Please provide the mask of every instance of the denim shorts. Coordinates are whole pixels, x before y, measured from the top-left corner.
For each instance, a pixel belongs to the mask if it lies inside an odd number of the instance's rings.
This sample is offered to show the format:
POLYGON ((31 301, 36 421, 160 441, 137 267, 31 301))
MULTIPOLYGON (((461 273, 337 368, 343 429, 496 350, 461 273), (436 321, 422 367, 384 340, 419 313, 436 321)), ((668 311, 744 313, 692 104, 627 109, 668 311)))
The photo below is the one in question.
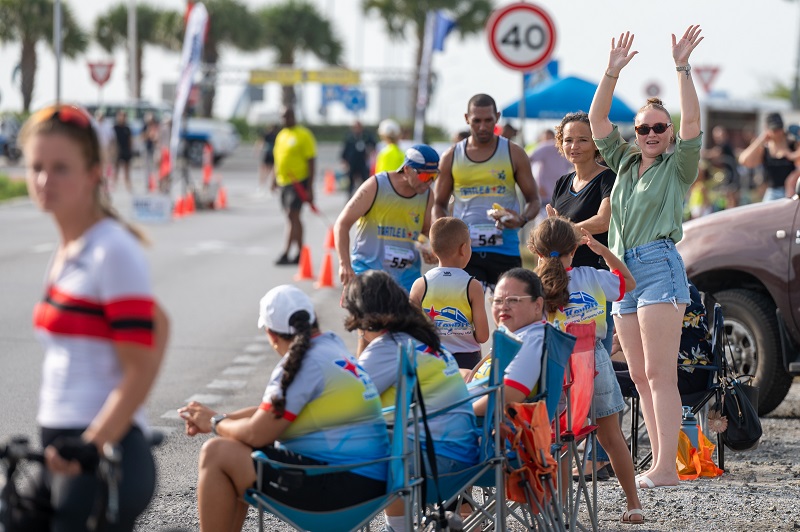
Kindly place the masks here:
POLYGON ((627 292, 622 300, 614 303, 612 313, 616 315, 636 313, 637 309, 648 305, 662 303, 670 303, 674 305, 687 304, 691 302, 685 266, 682 259, 671 239, 661 239, 625 251, 624 261, 636 282, 636 287, 631 291, 627 292))
POLYGON ((593 401, 595 412, 595 418, 601 418, 614 414, 623 410, 625 405, 619 384, 616 377, 610 357, 604 347, 601 339, 597 339, 595 345, 595 369, 597 373, 594 380, 594 390, 593 401))

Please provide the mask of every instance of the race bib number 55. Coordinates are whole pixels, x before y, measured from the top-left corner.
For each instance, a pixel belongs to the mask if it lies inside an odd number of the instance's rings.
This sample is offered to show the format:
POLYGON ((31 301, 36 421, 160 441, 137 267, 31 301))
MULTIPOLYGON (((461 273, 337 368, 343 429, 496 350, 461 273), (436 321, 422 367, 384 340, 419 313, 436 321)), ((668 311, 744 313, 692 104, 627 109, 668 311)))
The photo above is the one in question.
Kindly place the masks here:
POLYGON ((401 270, 411 266, 414 262, 416 257, 414 250, 407 248, 389 245, 385 245, 384 250, 383 265, 385 269, 396 269, 401 270))

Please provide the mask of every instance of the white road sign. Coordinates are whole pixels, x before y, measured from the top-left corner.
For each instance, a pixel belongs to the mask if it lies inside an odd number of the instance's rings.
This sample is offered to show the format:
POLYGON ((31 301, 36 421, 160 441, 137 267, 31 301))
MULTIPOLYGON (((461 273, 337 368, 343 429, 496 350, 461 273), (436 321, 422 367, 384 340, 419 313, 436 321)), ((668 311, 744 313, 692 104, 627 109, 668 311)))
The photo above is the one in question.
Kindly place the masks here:
POLYGON ((492 52, 499 62, 509 68, 522 71, 529 71, 545 64, 549 59, 554 51, 556 40, 556 32, 554 23, 548 14, 541 8, 533 4, 520 2, 508 5, 494 11, 487 23, 487 34, 492 52))

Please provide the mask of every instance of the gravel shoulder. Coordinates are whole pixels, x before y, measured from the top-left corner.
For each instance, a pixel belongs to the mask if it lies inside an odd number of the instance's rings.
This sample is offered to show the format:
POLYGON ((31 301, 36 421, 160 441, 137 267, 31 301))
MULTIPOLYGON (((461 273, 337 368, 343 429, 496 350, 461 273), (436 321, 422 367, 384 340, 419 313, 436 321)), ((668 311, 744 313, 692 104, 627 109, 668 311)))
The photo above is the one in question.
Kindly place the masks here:
MULTIPOLYGON (((796 381, 782 405, 762 421, 764 433, 758 449, 738 454, 726 449, 725 461, 727 469, 721 477, 682 482, 674 488, 639 491, 647 522, 639 526, 623 525, 619 521, 624 505, 624 496, 615 479, 598 483, 598 521, 600 531, 626 530, 649 531, 755 531, 800 530, 800 453, 797 446, 800 438, 800 381, 796 381)), ((196 469, 196 460, 202 440, 187 438, 176 432, 157 453, 162 479, 160 488, 150 507, 140 520, 137 531, 190 531, 199 529, 195 484, 179 486, 162 477, 172 469, 196 469)), ((267 516, 266 530, 283 531, 292 529, 271 516, 267 516)), ((251 508, 244 531, 257 531, 256 512, 251 508)), ((382 520, 373 520, 373 529, 381 530, 382 520)), ((585 515, 582 522, 589 523, 585 515)))

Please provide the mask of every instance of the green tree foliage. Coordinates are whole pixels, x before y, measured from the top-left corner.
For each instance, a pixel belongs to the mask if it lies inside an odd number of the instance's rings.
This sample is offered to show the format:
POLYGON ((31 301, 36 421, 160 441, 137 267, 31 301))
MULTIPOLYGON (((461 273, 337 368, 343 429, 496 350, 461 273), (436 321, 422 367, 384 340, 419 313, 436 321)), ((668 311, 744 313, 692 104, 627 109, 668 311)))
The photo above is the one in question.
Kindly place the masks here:
MULTIPOLYGON (((37 66, 37 56, 36 45, 41 39, 53 47, 54 10, 54 0, 0 0, 0 42, 18 42, 22 45, 19 63, 21 80, 21 89, 24 112, 29 112, 35 84, 35 77, 37 66)), ((88 45, 88 36, 78 24, 68 4, 62 1, 62 53, 72 59, 85 50, 88 45)))
POLYGON ((413 97, 409 104, 416 102, 419 73, 418 66, 422 55, 426 14, 429 11, 444 10, 451 14, 456 22, 455 30, 463 38, 483 31, 486 22, 493 8, 491 0, 363 0, 363 8, 367 14, 376 13, 382 18, 389 36, 397 40, 404 40, 411 36, 416 44, 415 63, 417 67, 415 71, 413 97))
MULTIPOLYGON (((341 60, 343 45, 334 32, 331 22, 318 12, 315 6, 304 1, 290 0, 288 2, 272 5, 261 9, 257 13, 262 29, 259 45, 273 49, 277 54, 277 62, 280 66, 293 67, 298 52, 310 52, 328 65, 338 64, 341 60)), ((283 86, 283 105, 293 106, 295 102, 294 86, 283 86)))
MULTIPOLYGON (((137 77, 136 82, 137 94, 141 95, 141 87, 144 76, 143 67, 143 55, 145 45, 155 45, 167 47, 174 45, 174 37, 169 33, 169 29, 164 22, 165 17, 181 18, 178 12, 164 11, 145 3, 137 2, 136 9, 136 20, 137 40, 136 53, 137 77)), ((118 48, 127 46, 128 38, 128 3, 124 2, 113 6, 105 13, 101 15, 95 20, 94 31, 94 38, 101 47, 110 53, 118 48)))

